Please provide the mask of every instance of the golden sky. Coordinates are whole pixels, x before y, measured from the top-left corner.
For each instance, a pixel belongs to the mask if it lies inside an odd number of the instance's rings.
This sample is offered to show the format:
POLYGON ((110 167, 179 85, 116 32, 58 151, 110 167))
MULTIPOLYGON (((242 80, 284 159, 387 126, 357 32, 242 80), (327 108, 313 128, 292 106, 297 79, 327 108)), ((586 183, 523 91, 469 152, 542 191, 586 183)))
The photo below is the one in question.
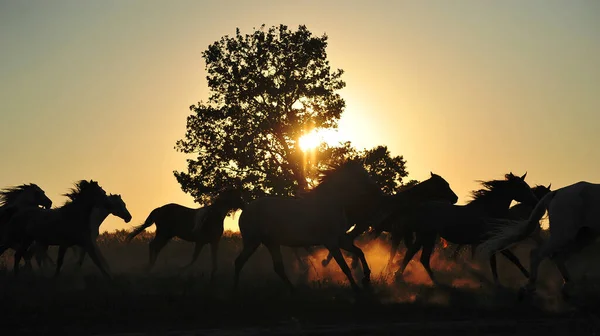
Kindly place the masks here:
MULTIPOLYGON (((539 0, 519 1, 222 1, 57 1, 1 1, 0 11, 0 187, 29 182, 40 184, 57 206, 66 201, 62 195, 78 179, 96 179, 109 193, 121 193, 134 218, 130 224, 109 216, 101 230, 127 228, 143 221, 153 208, 172 202, 195 207, 191 197, 182 192, 171 171, 185 169, 185 155, 174 151, 175 141, 184 135, 188 106, 208 97, 202 50, 225 34, 233 35, 237 26, 246 34, 263 23, 269 26, 282 23, 294 28, 303 23, 316 35, 329 35, 328 55, 333 67, 344 69, 347 87, 340 92, 348 104, 340 123, 340 134, 360 148, 386 144, 393 154, 406 157, 411 178, 426 179, 431 171, 446 178, 464 205, 479 179, 501 178, 505 172, 525 173, 530 184, 552 184, 553 189, 582 180, 600 182, 600 2, 539 0)), ((236 229, 237 220, 226 219, 226 228, 236 229)))

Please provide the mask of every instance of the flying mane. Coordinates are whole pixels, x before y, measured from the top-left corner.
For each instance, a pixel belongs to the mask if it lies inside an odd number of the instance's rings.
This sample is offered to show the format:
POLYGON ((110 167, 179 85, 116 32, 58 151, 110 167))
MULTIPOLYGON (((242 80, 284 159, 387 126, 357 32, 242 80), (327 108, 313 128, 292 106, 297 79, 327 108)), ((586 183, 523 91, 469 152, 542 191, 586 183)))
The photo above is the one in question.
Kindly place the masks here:
POLYGON ((40 188, 35 184, 32 183, 28 184, 22 184, 22 185, 5 188, 0 191, 0 207, 14 203, 18 198, 20 194, 30 188, 34 188, 35 187, 40 188))
POLYGON ((69 192, 62 195, 65 196, 69 199, 63 205, 67 205, 72 203, 77 200, 83 198, 82 194, 85 195, 87 191, 93 188, 103 190, 96 181, 91 180, 89 181, 85 180, 81 180, 75 183, 75 188, 71 188, 69 192))
POLYGON ((350 159, 340 163, 335 163, 327 165, 327 168, 319 170, 319 176, 317 177, 318 185, 312 189, 306 192, 306 194, 310 194, 316 192, 321 191, 326 188, 331 184, 334 177, 338 174, 345 169, 349 168, 352 164, 356 164, 356 161, 350 159))
POLYGON ((472 203, 478 201, 485 200, 491 194, 495 191, 495 189, 501 186, 507 182, 507 180, 500 180, 482 181, 478 181, 484 188, 471 192, 472 199, 467 203, 472 203))

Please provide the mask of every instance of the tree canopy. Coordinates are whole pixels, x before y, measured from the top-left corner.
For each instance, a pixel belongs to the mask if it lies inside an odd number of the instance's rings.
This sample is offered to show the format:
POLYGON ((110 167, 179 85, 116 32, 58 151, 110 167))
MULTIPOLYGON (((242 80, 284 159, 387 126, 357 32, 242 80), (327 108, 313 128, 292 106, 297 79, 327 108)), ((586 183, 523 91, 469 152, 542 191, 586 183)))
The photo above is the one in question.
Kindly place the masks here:
POLYGON ((403 156, 391 156, 386 146, 379 146, 370 150, 358 151, 348 142, 334 146, 325 143, 315 149, 308 160, 297 144, 301 136, 315 129, 337 128, 338 121, 346 105, 339 92, 346 85, 342 79, 343 69, 331 69, 326 52, 328 36, 314 36, 303 24, 294 31, 283 25, 266 29, 264 25, 250 34, 241 34, 237 28, 235 36, 225 36, 212 44, 201 54, 206 63, 207 78, 210 94, 208 100, 189 107, 192 112, 188 117, 185 137, 178 141, 175 147, 178 151, 198 156, 187 161, 187 172, 173 172, 183 191, 191 194, 197 202, 204 203, 210 200, 212 193, 226 187, 243 186, 245 195, 249 199, 267 195, 295 195, 298 191, 308 189, 319 169, 328 164, 350 157, 363 159, 368 170, 388 194, 402 187, 402 178, 407 177, 403 156))

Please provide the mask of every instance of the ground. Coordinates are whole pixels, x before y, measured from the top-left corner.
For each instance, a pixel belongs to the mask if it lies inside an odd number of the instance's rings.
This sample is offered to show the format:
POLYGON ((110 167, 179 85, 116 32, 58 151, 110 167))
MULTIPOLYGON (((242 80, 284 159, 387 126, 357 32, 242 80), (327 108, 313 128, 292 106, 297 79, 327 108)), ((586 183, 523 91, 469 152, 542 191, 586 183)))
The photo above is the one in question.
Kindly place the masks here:
MULTIPOLYGON (((449 258, 453 248, 439 248, 432 259, 432 266, 444 286, 433 287, 418 261, 419 253, 407 269, 404 282, 395 282, 393 278, 382 273, 389 251, 385 235, 370 244, 361 244, 373 271, 373 288, 357 298, 350 289, 338 266, 333 261, 326 269, 319 265, 327 251, 317 251, 307 270, 297 263, 290 249, 283 248, 286 270, 298 290, 290 294, 272 270, 271 259, 266 249, 260 247, 242 271, 240 293, 235 297, 232 292, 233 261, 241 249, 240 237, 230 233, 223 238, 219 258, 219 269, 215 284, 209 286, 210 252, 206 247, 194 268, 184 272, 180 268, 190 260, 193 244, 174 240, 162 251, 155 269, 149 273, 145 270, 147 263, 147 243, 152 234, 145 234, 128 244, 123 243, 125 232, 100 235, 99 244, 114 276, 112 282, 103 279, 89 259, 80 271, 74 266, 75 256, 68 252, 63 273, 59 278, 52 278, 50 268, 40 275, 37 268, 14 279, 9 268, 0 273, 0 302, 1 330, 37 335, 51 331, 65 334, 116 335, 135 335, 160 334, 183 335, 334 334, 405 335, 474 334, 497 335, 530 335, 538 332, 547 335, 592 335, 600 326, 596 317, 598 292, 595 283, 598 271, 592 268, 597 248, 589 249, 569 266, 576 280, 568 289, 572 299, 568 304, 560 298, 561 278, 551 262, 542 264, 540 290, 533 300, 518 302, 517 294, 518 287, 525 283, 525 279, 514 266, 499 257, 499 272, 503 287, 499 288, 489 282, 491 275, 486 262, 471 260, 470 253, 463 253, 456 263, 449 258)), ((514 250, 528 269, 527 251, 532 247, 524 244, 514 250)), ((4 264, 12 264, 12 253, 3 255, 4 264)), ((354 276, 361 280, 362 272, 357 269, 354 276)), ((50 249, 51 256, 56 259, 56 249, 50 249)))

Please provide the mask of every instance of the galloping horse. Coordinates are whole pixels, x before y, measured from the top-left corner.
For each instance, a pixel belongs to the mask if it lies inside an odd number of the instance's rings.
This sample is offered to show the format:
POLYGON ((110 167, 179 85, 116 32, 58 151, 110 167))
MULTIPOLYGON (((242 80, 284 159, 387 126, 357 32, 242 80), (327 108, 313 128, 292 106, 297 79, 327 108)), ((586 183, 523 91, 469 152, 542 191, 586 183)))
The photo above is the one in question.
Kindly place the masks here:
POLYGON ((565 283, 571 281, 565 262, 571 255, 579 251, 586 246, 592 244, 600 234, 600 184, 581 181, 580 182, 560 188, 549 193, 540 200, 528 219, 519 221, 498 219, 490 219, 486 220, 497 228, 492 231, 489 238, 479 246, 478 251, 483 254, 490 255, 498 251, 502 251, 530 236, 535 230, 539 230, 540 225, 539 221, 548 210, 549 221, 549 238, 539 247, 531 251, 530 270, 531 274, 528 284, 521 289, 521 294, 530 294, 535 291, 539 265, 547 257, 551 257, 559 269, 565 283))
MULTIPOLYGON (((505 180, 494 180, 480 183, 486 188, 473 192, 474 199, 465 205, 452 205, 445 202, 432 201, 423 203, 416 207, 409 215, 411 225, 407 226, 408 230, 416 233, 416 241, 408 250, 400 269, 396 275, 401 276, 412 257, 422 248, 421 262, 433 282, 437 283, 429 264, 431 255, 433 251, 436 239, 439 236, 451 243, 460 244, 476 245, 482 242, 493 228, 482 220, 487 217, 505 217, 512 201, 522 202, 535 205, 538 201, 530 187, 525 181, 526 173, 521 178, 510 173, 505 175, 505 180)), ((501 253, 518 267, 527 278, 528 273, 513 253, 504 249, 501 253)), ((491 255, 490 264, 495 282, 498 283, 498 279, 495 255, 491 255)))
MULTIPOLYGON (((99 234, 99 227, 108 216, 112 214, 122 219, 127 223, 131 222, 132 217, 126 206, 120 194, 110 194, 106 203, 105 203, 93 208, 89 221, 91 237, 93 241, 96 241, 99 234)), ((31 259, 31 254, 35 253, 37 262, 41 267, 43 258, 51 260, 47 255, 48 246, 43 246, 35 243, 30 249, 31 253, 29 253, 25 256, 26 260, 31 259)), ((77 263, 78 267, 81 267, 87 254, 85 249, 75 245, 71 248, 80 256, 77 263)), ((108 270, 108 265, 104 262, 104 267, 108 270)), ((74 200, 72 195, 68 195, 72 201, 74 200)))
MULTIPOLYGON (((446 180, 439 175, 430 172, 431 177, 424 181, 400 191, 393 195, 388 195, 384 196, 387 203, 391 204, 393 210, 392 214, 373 229, 373 235, 369 238, 374 239, 384 231, 391 233, 391 244, 390 257, 387 265, 387 269, 391 269, 391 265, 396 254, 401 241, 404 240, 407 246, 412 243, 412 237, 405 236, 403 231, 399 228, 403 224, 401 215, 421 202, 433 200, 441 200, 454 204, 458 201, 458 197, 453 191, 446 180)), ((355 228, 349 235, 353 240, 368 228, 365 222, 357 223, 355 228)), ((323 266, 327 266, 333 256, 329 253, 326 259, 322 261, 323 266)), ((352 267, 355 268, 357 264, 355 256, 352 256, 352 267)))
MULTIPOLYGON (((528 219, 531 214, 533 210, 534 206, 528 203, 519 203, 509 208, 508 212, 507 219, 518 220, 524 220, 528 219)), ((532 187, 532 191, 538 200, 541 200, 545 195, 551 191, 551 183, 547 187, 542 185, 537 185, 534 187, 532 187)), ((541 242, 540 231, 538 231, 530 237, 539 245, 541 242)), ((459 251, 465 245, 457 245, 455 250, 452 255, 452 257, 455 261, 457 259, 459 251)), ((477 245, 471 245, 471 257, 474 258, 476 250, 477 245)))
POLYGON ((217 254, 220 240, 224 231, 223 222, 226 216, 231 213, 244 208, 244 203, 239 189, 231 189, 220 192, 211 205, 195 209, 172 203, 164 205, 153 210, 149 215, 144 223, 138 226, 127 236, 126 241, 130 242, 134 237, 153 224, 157 225, 154 239, 149 244, 149 270, 153 267, 160 251, 174 236, 189 242, 194 242, 195 246, 191 261, 186 267, 190 267, 197 259, 203 247, 207 243, 211 245, 212 268, 210 281, 212 282, 217 269, 217 254))
POLYGON ((18 247, 15 254, 13 273, 17 276, 19 269, 19 262, 34 241, 41 245, 59 245, 59 249, 55 275, 59 276, 65 253, 67 248, 76 245, 83 247, 104 275, 110 277, 101 264, 98 250, 90 231, 89 221, 92 209, 108 202, 106 192, 94 181, 79 180, 69 194, 64 194, 70 199, 60 207, 52 209, 29 208, 21 210, 15 213, 7 224, 8 233, 0 247, 0 254, 10 247, 9 242, 16 242, 18 247))
MULTIPOLYGON (((8 230, 6 225, 12 215, 20 210, 31 207, 37 207, 41 206, 47 209, 50 209, 52 205, 52 201, 48 198, 43 190, 37 184, 22 184, 22 185, 5 188, 0 191, 0 243, 4 238, 5 234, 8 230)), ((28 261, 28 267, 32 267, 28 261)))
POLYGON ((247 205, 239 219, 239 227, 243 242, 243 249, 235 261, 234 292, 238 289, 240 272, 247 261, 260 245, 264 244, 271 254, 274 270, 293 292, 294 287, 285 273, 280 246, 295 247, 308 247, 323 245, 329 250, 344 273, 355 291, 360 291, 341 253, 340 248, 357 255, 362 264, 364 275, 363 284, 368 285, 370 281, 370 271, 362 250, 353 244, 352 240, 346 233, 349 225, 345 209, 350 205, 383 197, 383 192, 369 175, 362 164, 354 160, 348 160, 322 172, 318 185, 300 198, 278 196, 258 198, 247 205))

